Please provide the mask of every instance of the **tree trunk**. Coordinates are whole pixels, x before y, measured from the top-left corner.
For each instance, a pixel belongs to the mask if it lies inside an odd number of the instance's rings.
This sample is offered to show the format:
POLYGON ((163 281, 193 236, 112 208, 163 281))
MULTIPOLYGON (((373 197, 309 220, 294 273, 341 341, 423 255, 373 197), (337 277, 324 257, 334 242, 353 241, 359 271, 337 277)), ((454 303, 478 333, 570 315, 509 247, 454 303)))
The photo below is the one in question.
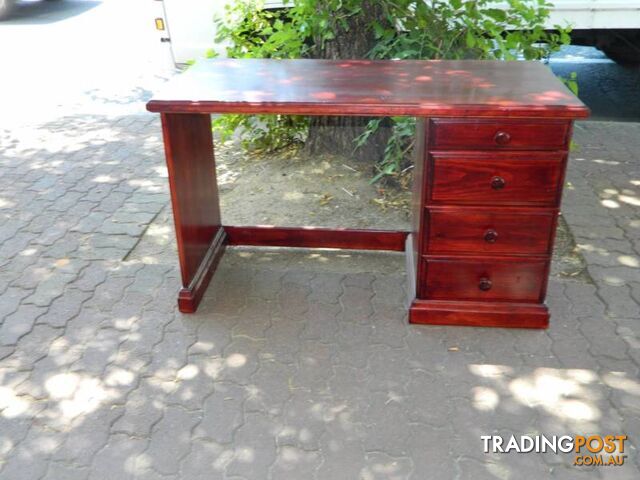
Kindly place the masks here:
MULTIPOLYGON (((362 133, 371 118, 367 117, 351 117, 320 116, 311 118, 309 133, 304 147, 309 154, 329 153, 347 156, 359 160, 375 163, 382 158, 387 141, 390 135, 390 130, 387 122, 382 122, 377 132, 370 136, 365 144, 354 152, 355 146, 354 139, 362 133)), ((379 3, 374 0, 364 0, 362 7, 362 12, 351 16, 347 22, 347 27, 335 26, 335 38, 322 43, 321 39, 316 39, 312 57, 323 59, 363 59, 376 43, 371 23, 375 20, 384 25, 383 13, 379 3)))

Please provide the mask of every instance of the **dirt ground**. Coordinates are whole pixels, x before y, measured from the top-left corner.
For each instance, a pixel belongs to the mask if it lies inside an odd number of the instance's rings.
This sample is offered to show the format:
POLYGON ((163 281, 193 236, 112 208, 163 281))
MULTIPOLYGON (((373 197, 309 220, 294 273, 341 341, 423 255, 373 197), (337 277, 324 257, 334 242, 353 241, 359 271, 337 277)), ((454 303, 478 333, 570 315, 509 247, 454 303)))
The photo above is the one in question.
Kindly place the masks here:
POLYGON ((401 229, 408 229, 410 220, 409 213, 410 192, 390 189, 391 198, 384 198, 380 187, 371 184, 371 166, 353 162, 348 159, 328 155, 314 158, 293 151, 282 154, 260 155, 249 155, 231 141, 216 150, 218 183, 221 191, 221 204, 224 224, 302 226, 401 229))
MULTIPOLYGON (((216 156, 218 182, 220 190, 223 223, 230 225, 261 225, 334 227, 409 230, 411 221, 410 205, 411 191, 397 187, 382 187, 369 182, 373 176, 371 165, 336 156, 323 156, 311 158, 299 152, 287 152, 283 154, 257 155, 247 153, 231 141, 217 147, 216 156)), ((585 277, 585 261, 576 250, 575 243, 566 223, 561 217, 558 228, 551 275, 567 277, 585 277)))

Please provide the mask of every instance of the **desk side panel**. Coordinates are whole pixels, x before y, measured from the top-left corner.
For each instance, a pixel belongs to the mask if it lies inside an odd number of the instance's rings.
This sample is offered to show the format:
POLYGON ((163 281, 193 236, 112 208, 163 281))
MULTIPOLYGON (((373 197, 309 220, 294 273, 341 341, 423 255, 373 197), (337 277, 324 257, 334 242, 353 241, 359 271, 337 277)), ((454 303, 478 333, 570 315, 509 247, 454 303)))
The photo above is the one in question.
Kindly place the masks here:
POLYGON ((203 274, 198 272, 214 240, 221 232, 221 219, 217 186, 210 114, 165 114, 161 116, 173 211, 177 240, 183 287, 188 289, 203 274))
POLYGON ((426 149, 428 132, 427 133, 428 123, 427 118, 418 118, 416 124, 414 158, 414 170, 412 192, 412 224, 411 233, 413 270, 407 273, 413 276, 413 285, 417 282, 420 277, 421 262, 419 260, 422 254, 422 243, 426 235, 423 208, 424 210, 425 196, 426 192, 424 183, 428 177, 427 166, 427 153, 426 149))

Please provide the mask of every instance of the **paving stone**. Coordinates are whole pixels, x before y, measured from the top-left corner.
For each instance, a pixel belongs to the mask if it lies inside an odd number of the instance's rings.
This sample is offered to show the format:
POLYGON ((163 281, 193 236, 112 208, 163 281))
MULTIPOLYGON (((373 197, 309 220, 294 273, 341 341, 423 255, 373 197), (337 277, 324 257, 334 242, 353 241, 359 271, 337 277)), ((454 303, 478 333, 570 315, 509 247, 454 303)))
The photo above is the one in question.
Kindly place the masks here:
MULTIPOLYGON (((21 443, 27 435, 31 426, 28 417, 23 417, 22 421, 17 421, 15 417, 12 418, 4 412, 0 417, 0 453, 2 456, 3 460, 6 460, 13 449, 21 443)), ((6 409, 3 405, 2 410, 6 409)), ((3 470, 0 468, 0 474, 3 470)), ((6 394, 3 391, 3 396, 6 394)), ((3 466, 0 462, 0 467, 3 466)))
POLYGON ((48 325, 35 325, 30 334, 22 337, 18 342, 16 351, 23 351, 26 359, 28 354, 31 363, 35 363, 45 357, 49 353, 52 343, 63 333, 59 330, 48 325))
POLYGON ((109 437, 109 442, 104 448, 99 451, 93 459, 91 473, 88 478, 90 479, 95 478, 113 480, 136 479, 148 469, 147 462, 142 457, 147 447, 147 440, 126 435, 116 434, 109 437))
POLYGON ((137 322, 136 328, 124 334, 122 343, 120 343, 118 354, 114 361, 119 364, 124 361, 129 363, 134 359, 143 362, 145 365, 151 362, 154 347, 161 342, 163 334, 163 327, 166 321, 166 314, 149 311, 144 321, 137 322))
POLYGON ((228 444, 233 441, 235 432, 245 421, 243 413, 243 403, 246 397, 246 390, 242 387, 229 383, 217 383, 214 393, 207 398, 203 405, 203 416, 201 421, 194 430, 194 438, 212 441, 222 444, 228 444))
MULTIPOLYGON (((56 422, 60 424, 68 423, 68 432, 63 444, 52 454, 52 460, 64 463, 71 463, 79 467, 89 467, 97 453, 105 447, 109 440, 109 430, 114 421, 122 414, 121 410, 110 408, 99 408, 93 411, 85 411, 84 415, 66 418, 64 410, 53 413, 57 417, 56 422)), ((87 405, 77 405, 82 407, 87 405)))
POLYGON ((34 293, 25 299, 24 302, 27 303, 45 307, 51 304, 53 300, 59 297, 63 294, 66 285, 72 281, 76 276, 72 274, 66 274, 59 272, 54 272, 52 276, 38 283, 34 293))
POLYGON ((30 291, 19 288, 10 288, 0 295, 0 321, 4 322, 6 318, 17 310, 21 300, 29 295, 30 291))
POLYGON ((50 462, 47 472, 43 478, 43 480, 58 480, 62 479, 69 480, 86 480, 89 476, 90 471, 88 467, 81 468, 83 467, 78 468, 73 465, 55 462, 50 462))
POLYGON ((322 343, 331 343, 335 341, 339 326, 335 315, 341 310, 336 300, 336 303, 311 303, 309 310, 305 315, 306 324, 300 334, 300 339, 305 340, 311 340, 318 341, 322 343))
POLYGON ((181 478, 193 480, 221 480, 225 478, 224 472, 226 467, 233 456, 233 452, 230 448, 211 442, 196 440, 191 443, 191 449, 189 453, 182 461, 181 478))
POLYGON ((139 388, 129 394, 124 405, 124 412, 115 422, 112 428, 113 432, 126 434, 137 437, 150 437, 152 427, 158 423, 162 417, 165 407, 164 395, 155 389, 147 382, 143 380, 140 385, 139 388))
POLYGON ((615 286, 603 283, 598 285, 598 292, 600 296, 607 305, 607 315, 614 317, 628 318, 637 317, 638 309, 638 305, 630 295, 630 291, 628 286, 624 284, 615 286))
POLYGON ((81 358, 73 365, 73 369, 98 376, 101 376, 107 365, 113 362, 116 357, 118 347, 123 340, 123 334, 113 329, 99 329, 96 333, 93 339, 87 341, 81 358))
POLYGON ((306 451, 319 450, 321 446, 321 438, 324 433, 326 419, 331 417, 331 412, 327 418, 325 406, 330 399, 325 395, 303 391, 293 394, 285 406, 281 422, 282 424, 277 433, 277 442, 279 446, 293 446, 306 451))
POLYGON ((250 383, 252 377, 259 367, 259 354, 264 342, 245 337, 238 337, 225 347, 224 351, 223 366, 221 372, 220 378, 240 384, 246 385, 250 383))
POLYGON ((400 457, 407 454, 406 450, 409 433, 407 426, 409 422, 409 416, 402 397, 396 392, 390 391, 385 393, 370 394, 369 399, 369 404, 362 418, 365 423, 366 438, 364 442, 364 447, 366 451, 384 452, 394 457, 400 457))
MULTIPOLYGON (((91 212, 86 215, 82 217, 80 221, 73 227, 72 227, 71 231, 77 231, 83 233, 91 233, 97 231, 98 229, 105 221, 110 215, 106 212, 91 212)), ((82 206, 88 210, 91 208, 88 208, 89 204, 84 206, 82 206)), ((94 204, 90 204, 92 209, 94 204)))
POLYGON ((339 430, 334 427, 327 426, 327 433, 322 437, 321 444, 321 449, 323 461, 317 471, 317 478, 323 478, 342 479, 357 478, 366 466, 365 453, 363 446, 359 438, 352 433, 348 432, 338 435, 339 430))
POLYGON ((155 426, 146 454, 149 458, 154 470, 164 475, 177 474, 179 470, 180 461, 187 455, 190 449, 190 431, 201 420, 200 414, 189 412, 179 406, 167 406, 161 419, 155 426))
POLYGON ((83 291, 77 288, 73 288, 67 287, 62 296, 54 300, 44 315, 38 318, 37 322, 46 324, 55 327, 62 327, 66 325, 68 321, 76 316, 80 313, 83 303, 91 296, 90 292, 83 291))
POLYGON ((0 479, 5 480, 12 480, 22 478, 41 478, 46 473, 48 466, 48 457, 40 452, 34 451, 28 444, 23 445, 21 444, 17 446, 4 464, 0 464, 0 479))
POLYGON ((269 472, 272 479, 309 478, 314 478, 316 470, 318 469, 322 461, 322 455, 316 451, 308 451, 290 446, 283 446, 278 450, 276 459, 269 472))
POLYGON ((0 327, 0 342, 4 345, 15 345, 21 337, 31 331, 37 318, 46 312, 46 308, 33 305, 24 305, 18 310, 6 318, 0 327))
POLYGON ((214 391, 214 384, 208 381, 206 374, 199 363, 189 363, 176 372, 175 388, 168 394, 166 400, 167 404, 174 405, 179 405, 190 411, 200 411, 204 402, 214 391))
POLYGON ((23 209, 0 211, 0 404, 0 454, 5 456, 0 478, 88 479, 125 478, 147 479, 378 478, 608 478, 637 478, 640 406, 637 393, 640 362, 640 284, 637 280, 639 252, 637 206, 620 201, 620 195, 637 195, 637 186, 629 183, 638 170, 637 124, 579 123, 576 129, 583 159, 570 162, 564 208, 569 227, 586 260, 591 278, 551 278, 548 298, 553 320, 547 332, 417 326, 406 323, 403 259, 387 267, 384 253, 354 258, 363 274, 328 257, 322 270, 294 252, 282 252, 261 264, 259 250, 249 260, 231 249, 222 261, 197 315, 177 314, 174 297, 180 285, 158 119, 150 115, 105 118, 87 115, 71 117, 34 128, 41 143, 73 131, 68 143, 43 152, 28 138, 1 143, 15 134, 0 132, 0 173, 9 199, 19 199, 23 209), (626 433, 630 438, 628 470, 577 470, 568 459, 543 456, 492 456, 481 452, 479 434, 538 432, 549 434, 583 433, 590 429, 626 433), (605 199, 619 202, 617 210, 604 206, 605 199))
POLYGON ((251 413, 246 415, 245 422, 238 429, 234 437, 234 456, 227 468, 227 474, 231 476, 235 475, 246 478, 265 478, 271 466, 276 461, 276 441, 277 423, 270 416, 260 413, 251 413))
POLYGON ((247 398, 243 408, 247 412, 260 412, 267 413, 271 415, 280 415, 284 407, 285 403, 291 396, 291 386, 296 368, 290 365, 285 365, 273 360, 266 360, 262 359, 259 374, 260 375, 254 375, 252 383, 247 386, 247 398))

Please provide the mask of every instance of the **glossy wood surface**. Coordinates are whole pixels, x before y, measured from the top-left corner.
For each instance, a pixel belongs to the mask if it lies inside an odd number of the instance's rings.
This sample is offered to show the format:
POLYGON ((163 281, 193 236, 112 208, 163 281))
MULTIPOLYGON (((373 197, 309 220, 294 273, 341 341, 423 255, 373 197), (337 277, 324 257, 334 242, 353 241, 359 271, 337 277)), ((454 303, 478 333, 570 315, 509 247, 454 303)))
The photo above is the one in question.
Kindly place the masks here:
POLYGON ((548 325, 548 311, 543 302, 547 284, 553 235, 562 189, 572 119, 586 117, 589 111, 539 62, 414 61, 220 60, 205 61, 173 80, 146 105, 149 110, 161 113, 183 287, 178 300, 180 311, 194 313, 227 245, 284 246, 408 251, 410 282, 417 294, 409 310, 411 323, 542 328, 548 325), (221 226, 210 120, 210 113, 251 113, 384 116, 397 115, 418 116, 413 206, 414 218, 410 239, 405 232, 293 227, 221 226))
MULTIPOLYGON (((428 166, 426 157, 427 153, 426 145, 428 141, 428 127, 429 123, 428 119, 418 119, 416 123, 416 133, 414 153, 414 168, 412 189, 411 210, 412 221, 410 238, 411 242, 411 253, 410 257, 411 263, 408 267, 409 284, 415 287, 418 279, 422 264, 420 260, 423 252, 423 245, 426 241, 426 230, 424 211, 424 206, 426 203, 428 190, 425 185, 429 179, 430 169, 428 166)), ((414 288, 412 294, 416 293, 414 288)))
POLYGON ((421 281, 421 298, 444 300, 499 301, 505 300, 521 302, 538 302, 542 300, 547 263, 547 259, 543 258, 539 259, 518 257, 475 257, 471 258, 426 256, 422 258, 425 263, 424 277, 421 281), (489 289, 484 290, 481 285, 484 280, 490 283, 489 289))
POLYGON ((220 217, 210 116, 206 114, 162 114, 162 125, 166 159, 169 175, 169 181, 183 287, 179 295, 179 304, 182 312, 194 311, 224 248, 224 240, 220 217))
POLYGON ((274 246, 279 246, 309 248, 326 248, 364 250, 404 251, 407 232, 401 231, 369 230, 339 229, 311 227, 305 227, 231 226, 225 226, 229 245, 274 246))
POLYGON ((409 322, 429 324, 531 328, 547 328, 550 314, 544 302, 567 155, 566 151, 571 134, 571 124, 561 120, 457 118, 432 118, 420 127, 425 138, 417 158, 422 160, 422 168, 414 188, 414 215, 421 217, 412 230, 413 254, 421 261, 407 266, 416 286, 416 297, 410 306, 409 322))
POLYGON ((432 170, 432 177, 429 187, 429 199, 434 202, 455 205, 471 204, 476 205, 522 205, 555 206, 559 203, 564 167, 565 153, 509 152, 475 152, 469 151, 452 153, 438 152, 431 154, 432 170), (493 185, 496 178, 503 180, 503 186, 498 189, 493 185))
POLYGON ((533 121, 529 119, 525 120, 489 120, 473 119, 467 120, 440 119, 432 120, 430 140, 433 149, 496 149, 501 150, 524 149, 532 150, 543 149, 555 150, 566 148, 568 139, 570 123, 566 121, 533 121))
POLYGON ((537 255, 550 253, 554 228, 557 217, 557 210, 529 209, 516 209, 470 208, 431 207, 425 210, 428 240, 426 250, 431 253, 440 254, 448 253, 467 254, 495 254, 537 255))
POLYGON ((546 66, 539 62, 466 61, 432 61, 410 60, 403 61, 335 60, 211 59, 201 61, 171 81, 146 106, 152 112, 243 113, 386 116, 398 115, 427 117, 440 116, 508 117, 513 116, 567 118, 587 117, 589 111, 551 72, 546 66))
POLYGON ((528 328, 547 328, 549 324, 549 311, 545 304, 537 304, 502 302, 467 302, 417 299, 411 305, 409 315, 409 321, 416 324, 449 325, 481 327, 528 328))

